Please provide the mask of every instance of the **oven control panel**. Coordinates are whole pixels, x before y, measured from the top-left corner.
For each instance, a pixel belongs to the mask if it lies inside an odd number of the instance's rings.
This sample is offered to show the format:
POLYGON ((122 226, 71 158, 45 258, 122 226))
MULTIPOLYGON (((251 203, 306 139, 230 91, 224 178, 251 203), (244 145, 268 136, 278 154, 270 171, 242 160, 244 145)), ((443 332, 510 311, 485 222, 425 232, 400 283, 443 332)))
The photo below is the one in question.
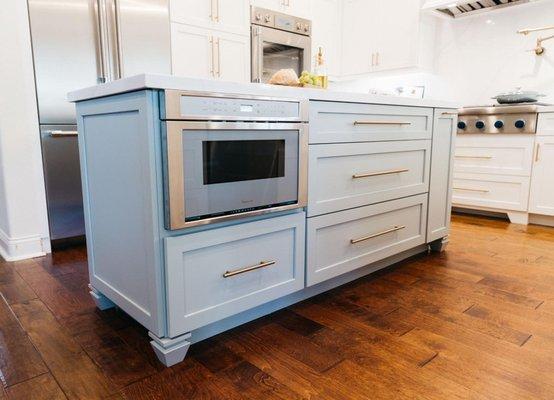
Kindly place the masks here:
POLYGON ((165 119, 219 121, 271 121, 302 122, 301 103, 297 100, 290 100, 250 97, 227 97, 220 95, 204 95, 186 94, 176 91, 165 91, 165 108, 166 112, 165 119))

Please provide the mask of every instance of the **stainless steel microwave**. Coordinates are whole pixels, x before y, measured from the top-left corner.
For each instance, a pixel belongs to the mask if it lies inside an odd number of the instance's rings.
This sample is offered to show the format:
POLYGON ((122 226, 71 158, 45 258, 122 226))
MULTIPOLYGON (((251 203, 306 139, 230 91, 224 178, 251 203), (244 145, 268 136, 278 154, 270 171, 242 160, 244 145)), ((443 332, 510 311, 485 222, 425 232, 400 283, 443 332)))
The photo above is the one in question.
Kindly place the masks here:
POLYGON ((304 207, 307 202, 307 159, 308 141, 307 124, 303 123, 303 103, 296 100, 243 96, 230 96, 207 93, 187 93, 176 91, 165 91, 166 114, 164 123, 165 139, 166 227, 171 230, 179 229, 272 212, 304 207))
POLYGON ((252 82, 267 82, 275 72, 281 69, 293 69, 300 76, 302 70, 311 70, 311 35, 312 25, 309 20, 298 18, 262 8, 251 7, 251 30, 252 82))

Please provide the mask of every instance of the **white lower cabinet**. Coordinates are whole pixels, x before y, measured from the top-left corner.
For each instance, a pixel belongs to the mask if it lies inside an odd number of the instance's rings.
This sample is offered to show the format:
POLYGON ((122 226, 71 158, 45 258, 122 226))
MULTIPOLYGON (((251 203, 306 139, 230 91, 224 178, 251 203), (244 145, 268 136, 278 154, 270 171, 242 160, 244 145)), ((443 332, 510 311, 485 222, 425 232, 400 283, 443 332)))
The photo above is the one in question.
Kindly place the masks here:
POLYGON ((307 272, 306 280, 308 286, 316 284, 425 243, 426 239, 427 211, 427 194, 423 194, 382 203, 310 218, 307 224, 307 272))
POLYGON ((308 215, 313 216, 427 192, 429 185, 429 175, 431 140, 417 140, 412 141, 328 144, 310 146, 309 159, 309 194, 308 215))
POLYGON ((554 216, 554 181, 553 177, 554 169, 554 136, 541 136, 536 138, 535 162, 533 169, 530 196, 529 212, 533 213, 551 216, 554 216))
POLYGON ((174 75, 201 78, 207 78, 238 82, 250 82, 250 39, 248 35, 241 35, 225 32, 221 32, 184 24, 171 23, 172 72, 174 75))
POLYGON ((174 337, 302 289, 304 285, 305 212, 278 217, 165 239, 166 263, 166 274, 169 336, 174 337))

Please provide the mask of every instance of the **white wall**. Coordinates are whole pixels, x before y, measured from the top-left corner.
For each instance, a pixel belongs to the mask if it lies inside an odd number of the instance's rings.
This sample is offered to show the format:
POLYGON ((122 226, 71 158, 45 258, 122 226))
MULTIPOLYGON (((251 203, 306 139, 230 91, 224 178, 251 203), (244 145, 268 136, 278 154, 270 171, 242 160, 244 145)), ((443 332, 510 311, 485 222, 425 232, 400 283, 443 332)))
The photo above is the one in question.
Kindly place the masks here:
POLYGON ((427 71, 392 71, 377 75, 369 75, 353 81, 336 83, 333 87, 353 91, 367 91, 372 88, 390 91, 400 85, 426 85, 426 97, 439 98, 456 101, 463 105, 481 105, 494 103, 491 97, 501 92, 512 90, 519 86, 529 90, 537 90, 549 95, 543 100, 554 104, 554 40, 544 44, 547 49, 545 55, 539 56, 527 51, 533 48, 537 36, 553 35, 554 31, 539 32, 525 36, 515 33, 520 28, 554 25, 554 0, 542 0, 532 3, 456 20, 435 18, 436 32, 434 47, 434 65, 427 71))
POLYGON ((2 44, 0 54, 0 246, 0 255, 9 260, 21 259, 45 254, 50 251, 49 244, 45 191, 42 168, 38 120, 27 8, 27 2, 20 0, 3 0, 0 10, 0 43, 2 44))

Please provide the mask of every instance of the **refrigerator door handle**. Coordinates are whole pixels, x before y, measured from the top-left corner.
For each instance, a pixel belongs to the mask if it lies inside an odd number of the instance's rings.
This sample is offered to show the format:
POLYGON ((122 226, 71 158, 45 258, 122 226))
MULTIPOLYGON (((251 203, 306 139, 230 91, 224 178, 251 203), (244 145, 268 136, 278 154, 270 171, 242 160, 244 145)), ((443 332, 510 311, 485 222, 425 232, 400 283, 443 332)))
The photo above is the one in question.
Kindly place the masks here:
POLYGON ((104 82, 108 82, 113 80, 113 69, 110 62, 111 56, 110 58, 109 30, 107 14, 107 7, 106 0, 97 0, 98 6, 99 35, 100 41, 100 58, 102 65, 102 71, 104 82))
POLYGON ((97 83, 105 83, 107 80, 106 70, 104 57, 102 49, 103 49, 103 24, 101 14, 102 16, 102 7, 101 0, 93 0, 90 4, 93 12, 94 22, 94 29, 95 45, 97 72, 97 83))
POLYGON ((116 50, 114 54, 116 58, 115 63, 117 69, 116 72, 115 79, 120 79, 124 76, 123 65, 122 41, 121 28, 121 12, 120 7, 119 0, 113 0, 114 25, 114 29, 115 35, 113 35, 113 45, 116 50))

